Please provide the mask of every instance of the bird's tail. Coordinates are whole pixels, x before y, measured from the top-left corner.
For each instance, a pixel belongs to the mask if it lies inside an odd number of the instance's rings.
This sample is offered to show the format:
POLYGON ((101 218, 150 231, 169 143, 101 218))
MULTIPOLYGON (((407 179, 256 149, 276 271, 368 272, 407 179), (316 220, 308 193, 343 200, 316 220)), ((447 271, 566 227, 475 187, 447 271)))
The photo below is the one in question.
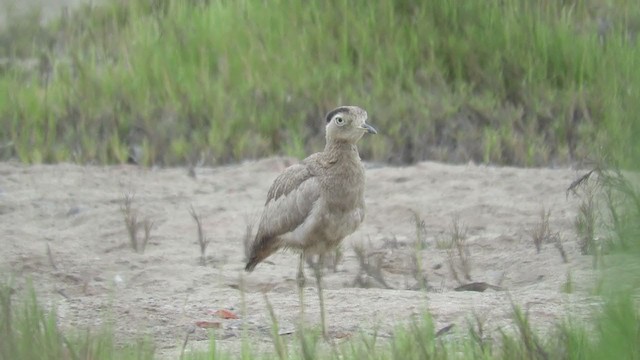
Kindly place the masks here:
POLYGON ((251 258, 247 263, 245 267, 245 271, 248 272, 252 272, 260 261, 254 258, 251 258))
POLYGON ((270 252, 260 252, 253 254, 250 258, 245 267, 245 271, 250 272, 252 272, 256 266, 272 253, 270 252))
POLYGON ((272 238, 262 238, 256 241, 252 247, 250 256, 245 267, 245 271, 249 272, 253 271, 256 266, 265 259, 273 253, 277 249, 272 246, 273 244, 272 238))

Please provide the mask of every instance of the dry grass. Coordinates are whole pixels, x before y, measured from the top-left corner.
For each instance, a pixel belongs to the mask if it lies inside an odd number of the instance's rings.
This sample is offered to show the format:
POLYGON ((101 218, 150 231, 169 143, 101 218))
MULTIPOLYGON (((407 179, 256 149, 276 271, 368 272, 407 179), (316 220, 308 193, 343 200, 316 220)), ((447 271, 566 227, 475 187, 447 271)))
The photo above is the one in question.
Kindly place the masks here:
POLYGON ((198 242, 200 250, 200 264, 205 266, 206 260, 206 250, 210 242, 210 241, 206 236, 202 227, 202 224, 199 216, 196 212, 192 205, 190 208, 190 214, 196 223, 197 227, 198 242))
POLYGON ((140 248, 140 252, 143 253, 151 237, 151 229, 152 231, 155 222, 147 218, 146 217, 143 221, 142 226, 143 226, 144 234, 142 241, 139 248, 140 248))
POLYGON ((539 223, 528 231, 538 254, 541 252, 543 243, 553 243, 560 253, 565 263, 568 262, 560 236, 559 232, 552 232, 550 226, 550 221, 551 211, 549 210, 545 211, 544 206, 540 213, 540 219, 539 223))
POLYGON ((562 238, 559 234, 555 239, 554 245, 555 247, 558 251, 562 259, 565 264, 569 262, 566 251, 565 251, 562 238))
POLYGON ((425 222, 419 215, 416 211, 412 211, 412 218, 415 228, 415 240, 416 248, 422 249, 426 248, 427 242, 427 227, 425 222))
POLYGON ((529 233, 532 239, 537 252, 537 253, 541 253, 542 243, 550 241, 551 235, 549 224, 550 210, 546 211, 542 208, 540 217, 540 221, 534 228, 530 229, 529 233))
POLYGON ((390 290, 391 288, 386 281, 382 272, 383 258, 382 254, 372 251, 370 240, 366 246, 363 242, 354 243, 353 248, 359 264, 359 270, 353 282, 353 285, 368 288, 374 285, 371 281, 371 279, 375 280, 379 285, 390 290))
POLYGON ((48 259, 50 264, 54 270, 57 270, 58 268, 51 249, 49 245, 49 244, 46 245, 47 255, 48 259))
POLYGON ((458 283, 463 284, 467 281, 472 281, 471 274, 471 256, 467 242, 467 234, 468 230, 464 224, 460 221, 459 217, 454 217, 449 231, 449 245, 447 249, 447 253, 449 268, 453 276, 458 283))
POLYGON ((151 231, 153 228, 154 222, 147 218, 142 221, 138 221, 138 211, 133 206, 134 195, 129 194, 125 194, 123 204, 121 208, 124 218, 125 225, 129 238, 130 247, 137 253, 144 253, 147 245, 151 237, 151 231), (139 231, 141 227, 143 229, 144 233, 142 238, 139 237, 139 231))

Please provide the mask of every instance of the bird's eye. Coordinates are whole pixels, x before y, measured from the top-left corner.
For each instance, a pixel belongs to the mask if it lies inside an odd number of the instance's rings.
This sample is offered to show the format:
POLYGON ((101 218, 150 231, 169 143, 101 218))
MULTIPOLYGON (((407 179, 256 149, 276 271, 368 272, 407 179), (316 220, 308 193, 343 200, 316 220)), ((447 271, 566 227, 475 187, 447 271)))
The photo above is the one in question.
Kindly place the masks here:
POLYGON ((342 117, 338 116, 336 117, 335 118, 335 123, 340 126, 344 124, 344 119, 342 117))

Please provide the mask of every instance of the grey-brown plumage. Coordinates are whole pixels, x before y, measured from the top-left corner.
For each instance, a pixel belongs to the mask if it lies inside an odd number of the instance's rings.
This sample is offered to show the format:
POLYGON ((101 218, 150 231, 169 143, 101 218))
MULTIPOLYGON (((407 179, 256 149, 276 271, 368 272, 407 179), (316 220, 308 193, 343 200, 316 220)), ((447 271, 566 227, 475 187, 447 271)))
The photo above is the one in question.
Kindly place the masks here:
POLYGON ((364 169, 355 143, 366 133, 377 134, 376 130, 366 123, 367 111, 355 106, 343 106, 330 111, 326 116, 326 143, 324 151, 311 155, 298 164, 288 167, 274 182, 269 191, 256 236, 250 250, 249 258, 244 270, 253 271, 256 265, 281 248, 297 249, 301 252, 297 278, 300 291, 301 315, 303 311, 304 260, 307 255, 319 254, 318 265, 314 268, 321 308, 322 332, 327 337, 324 312, 320 267, 325 253, 334 248, 347 236, 353 233, 365 218, 364 190, 365 182, 364 169))
POLYGON ((251 248, 249 260, 246 265, 246 271, 252 271, 256 265, 280 248, 289 248, 298 249, 307 254, 322 254, 338 245, 344 238, 354 232, 363 220, 365 215, 364 196, 364 169, 357 150, 356 143, 366 132, 375 134, 376 130, 366 123, 367 112, 357 106, 343 106, 330 111, 326 117, 326 145, 324 151, 311 155, 298 164, 289 167, 275 180, 269 191, 256 236, 251 248))

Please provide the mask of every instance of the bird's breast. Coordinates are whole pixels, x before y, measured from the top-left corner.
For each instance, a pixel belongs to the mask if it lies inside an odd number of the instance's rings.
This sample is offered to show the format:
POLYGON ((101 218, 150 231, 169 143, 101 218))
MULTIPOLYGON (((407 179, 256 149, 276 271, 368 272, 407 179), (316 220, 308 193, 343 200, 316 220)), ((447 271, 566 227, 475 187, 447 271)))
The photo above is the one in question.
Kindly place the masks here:
POLYGON ((334 209, 333 211, 327 211, 324 215, 321 221, 321 227, 325 240, 331 242, 339 242, 347 236, 355 232, 362 222, 364 215, 364 208, 360 207, 356 207, 346 211, 334 209))

